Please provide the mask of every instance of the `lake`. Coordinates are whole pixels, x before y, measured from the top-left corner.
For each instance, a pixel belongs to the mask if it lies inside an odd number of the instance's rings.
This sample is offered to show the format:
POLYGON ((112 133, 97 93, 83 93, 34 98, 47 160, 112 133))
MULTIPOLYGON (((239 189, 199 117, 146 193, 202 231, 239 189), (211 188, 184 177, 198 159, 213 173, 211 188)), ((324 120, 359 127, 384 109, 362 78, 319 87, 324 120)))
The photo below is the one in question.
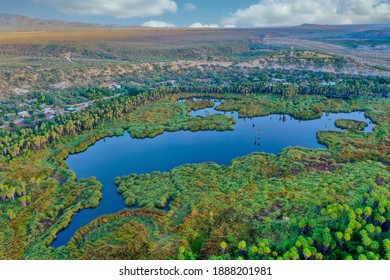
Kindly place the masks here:
MULTIPOLYGON (((326 148, 317 142, 316 131, 327 130, 343 131, 334 126, 335 120, 343 118, 365 121, 370 125, 363 132, 372 132, 373 125, 370 120, 365 117, 363 112, 341 113, 324 113, 320 119, 305 121, 297 120, 287 115, 272 115, 247 119, 238 119, 238 113, 225 113, 236 118, 235 130, 222 132, 210 131, 191 132, 187 131, 167 132, 152 139, 133 139, 127 131, 123 136, 106 138, 99 141, 82 153, 70 155, 66 161, 70 169, 76 173, 78 178, 86 178, 94 176, 103 184, 103 198, 95 209, 85 209, 75 214, 69 226, 58 233, 57 239, 53 241, 52 246, 57 247, 67 244, 78 229, 84 226, 101 215, 114 213, 127 208, 121 195, 117 193, 114 181, 116 177, 136 173, 140 174, 155 171, 163 172, 184 164, 191 163, 214 162, 221 164, 228 165, 232 159, 255 152, 277 153, 284 148, 290 146, 299 146, 309 148, 326 148)), ((205 110, 190 112, 194 116, 205 116, 205 110)), ((211 108, 207 109, 211 114, 220 113, 211 108)))

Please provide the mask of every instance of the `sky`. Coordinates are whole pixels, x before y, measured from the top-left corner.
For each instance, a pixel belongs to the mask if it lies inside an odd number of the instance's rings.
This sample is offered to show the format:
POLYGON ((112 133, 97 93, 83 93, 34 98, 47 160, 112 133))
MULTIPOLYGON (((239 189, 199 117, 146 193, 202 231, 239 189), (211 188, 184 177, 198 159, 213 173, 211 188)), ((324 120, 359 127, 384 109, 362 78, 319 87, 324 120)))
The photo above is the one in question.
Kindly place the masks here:
POLYGON ((175 27, 196 27, 200 28, 215 27, 253 27, 276 26, 293 26, 305 23, 316 24, 361 24, 390 23, 390 0, 0 0, 0 13, 23 15, 35 18, 50 19, 130 26, 175 27))

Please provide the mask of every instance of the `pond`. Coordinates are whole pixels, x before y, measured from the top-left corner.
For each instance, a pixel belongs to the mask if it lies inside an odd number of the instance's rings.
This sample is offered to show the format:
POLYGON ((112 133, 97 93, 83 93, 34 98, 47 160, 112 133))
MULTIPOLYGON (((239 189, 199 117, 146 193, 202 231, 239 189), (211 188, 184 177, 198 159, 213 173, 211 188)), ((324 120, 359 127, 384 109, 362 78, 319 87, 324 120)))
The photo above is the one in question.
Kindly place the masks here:
MULTIPOLYGON (((287 115, 273 115, 248 119, 239 119, 236 112, 226 114, 235 118, 236 122, 234 131, 219 132, 215 131, 207 131, 193 132, 187 131, 167 132, 152 139, 133 139, 127 131, 122 137, 109 137, 99 141, 82 153, 70 155, 66 161, 70 169, 76 173, 78 178, 86 178, 94 176, 103 184, 103 198, 95 209, 85 209, 75 214, 67 228, 59 232, 52 244, 53 247, 59 247, 68 243, 77 230, 101 215, 115 213, 127 207, 121 195, 117 193, 114 181, 116 177, 128 175, 134 173, 149 173, 153 171, 168 171, 173 168, 188 163, 214 162, 221 164, 228 165, 232 159, 255 152, 264 152, 277 154, 282 149, 289 146, 299 146, 309 148, 326 148, 317 142, 316 132, 322 130, 329 130, 342 131, 334 126, 335 120, 343 118, 365 121, 369 124, 363 132, 372 132, 373 125, 370 120, 365 117, 363 112, 341 113, 324 113, 320 119, 305 121, 297 120, 287 115)), ((206 116, 206 110, 190 112, 194 116, 206 116)), ((222 113, 209 108, 207 113, 222 113)), ((167 206, 165 211, 170 210, 167 206)), ((216 102, 216 106, 220 103, 216 102)))

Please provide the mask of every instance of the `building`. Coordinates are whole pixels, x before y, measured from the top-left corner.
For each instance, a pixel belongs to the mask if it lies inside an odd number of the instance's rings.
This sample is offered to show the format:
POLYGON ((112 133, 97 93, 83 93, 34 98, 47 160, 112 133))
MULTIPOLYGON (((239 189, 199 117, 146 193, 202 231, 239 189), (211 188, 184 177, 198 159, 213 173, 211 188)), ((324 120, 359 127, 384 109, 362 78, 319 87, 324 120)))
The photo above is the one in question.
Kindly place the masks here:
POLYGON ((28 104, 31 104, 39 100, 36 98, 32 98, 34 99, 30 99, 26 101, 28 104))
POLYGON ((168 85, 174 86, 176 84, 176 80, 168 80, 164 82, 168 85))
POLYGON ((22 112, 18 112, 17 115, 22 118, 30 117, 30 114, 26 111, 20 111, 22 112))
POLYGON ((110 85, 109 88, 109 89, 113 91, 116 90, 121 89, 122 86, 118 84, 112 84, 114 85, 110 85))
POLYGON ((334 82, 321 82, 320 84, 324 86, 334 86, 337 84, 334 82))
POLYGON ((291 45, 290 56, 291 57, 295 57, 294 47, 292 46, 291 45))

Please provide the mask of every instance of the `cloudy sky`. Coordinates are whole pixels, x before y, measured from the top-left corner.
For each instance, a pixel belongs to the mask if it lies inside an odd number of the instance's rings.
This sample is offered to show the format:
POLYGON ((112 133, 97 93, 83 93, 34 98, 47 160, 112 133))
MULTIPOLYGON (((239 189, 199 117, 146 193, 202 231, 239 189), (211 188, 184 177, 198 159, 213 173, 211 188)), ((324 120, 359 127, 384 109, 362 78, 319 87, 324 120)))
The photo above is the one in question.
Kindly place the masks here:
POLYGON ((0 0, 0 13, 7 13, 47 19, 56 19, 106 24, 135 25, 163 27, 249 27, 298 25, 304 23, 327 24, 355 24, 390 23, 390 0, 67 0, 0 0))

